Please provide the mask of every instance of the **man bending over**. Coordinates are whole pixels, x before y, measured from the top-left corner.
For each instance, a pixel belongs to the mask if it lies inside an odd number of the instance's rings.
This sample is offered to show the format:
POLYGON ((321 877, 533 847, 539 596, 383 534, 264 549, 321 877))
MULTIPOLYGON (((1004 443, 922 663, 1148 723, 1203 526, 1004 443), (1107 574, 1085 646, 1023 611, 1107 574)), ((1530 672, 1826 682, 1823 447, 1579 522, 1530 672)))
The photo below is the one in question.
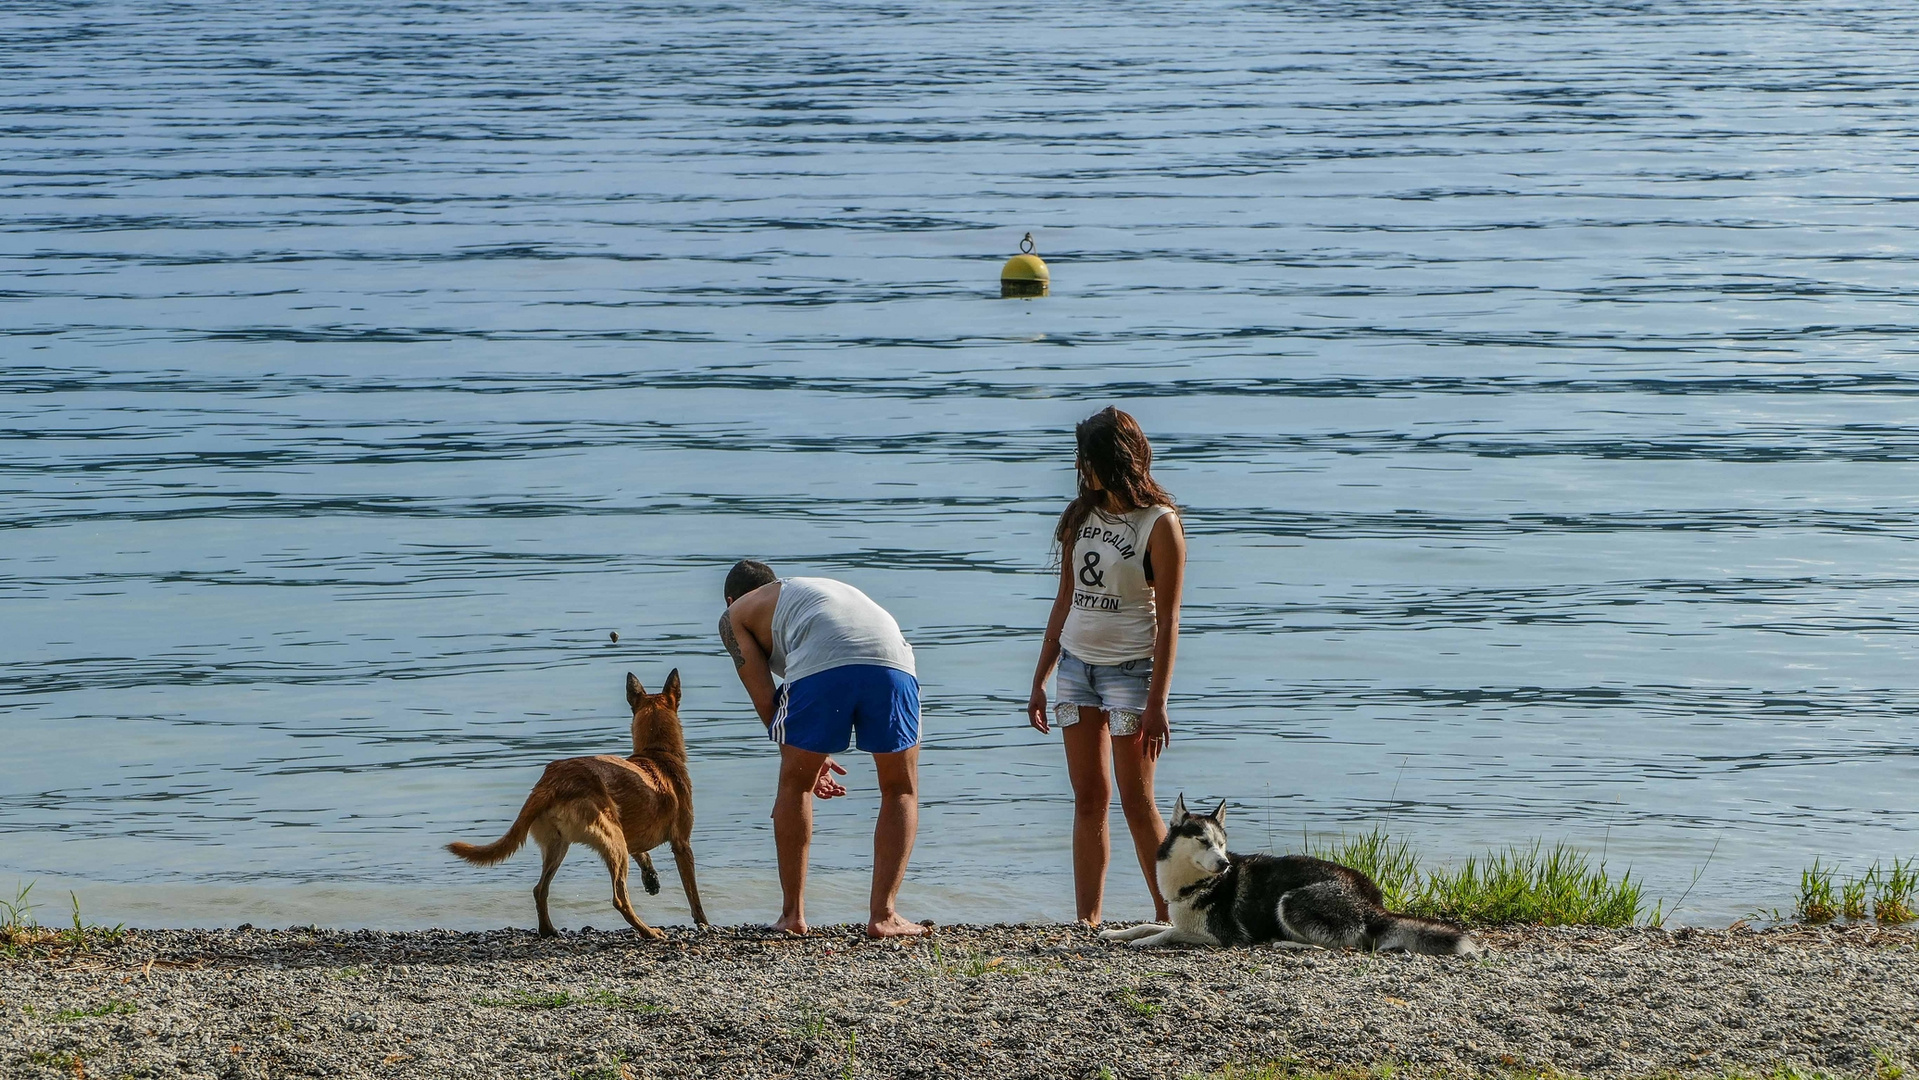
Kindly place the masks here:
POLYGON ((874 757, 882 799, 874 836, 875 860, 867 932, 876 938, 922 934, 925 928, 901 918, 895 907, 917 828, 917 760, 919 736, 919 692, 912 651, 891 615, 856 588, 832 579, 799 577, 779 580, 764 563, 744 559, 731 569, 723 586, 727 610, 719 620, 719 633, 771 738, 780 745, 782 757, 773 820, 784 909, 775 927, 794 934, 806 934, 803 895, 812 830, 812 797, 831 798, 846 792, 831 774, 845 772, 829 755, 845 751, 851 742, 874 757))

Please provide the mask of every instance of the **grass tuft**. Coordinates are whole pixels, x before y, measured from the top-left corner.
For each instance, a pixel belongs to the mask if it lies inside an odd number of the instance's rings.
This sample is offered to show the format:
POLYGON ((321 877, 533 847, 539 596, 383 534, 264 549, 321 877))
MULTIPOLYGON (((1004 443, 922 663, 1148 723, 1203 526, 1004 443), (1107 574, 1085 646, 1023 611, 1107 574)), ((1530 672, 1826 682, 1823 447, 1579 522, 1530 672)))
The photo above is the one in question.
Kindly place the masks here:
POLYGON ((35 905, 30 899, 33 882, 18 888, 12 901, 0 900, 0 951, 9 957, 15 957, 23 951, 49 943, 55 936, 52 932, 39 927, 33 913, 35 905))
POLYGON ((84 923, 77 894, 69 893, 72 908, 70 929, 56 929, 40 926, 33 913, 37 905, 30 900, 33 882, 17 888, 13 900, 0 900, 0 954, 12 958, 29 953, 64 949, 75 953, 88 951, 97 945, 118 945, 124 942, 126 934, 123 924, 109 928, 84 923))
POLYGON ((624 1052, 614 1052, 611 1056, 611 1061, 579 1069, 570 1070, 567 1075, 567 1080, 634 1080, 634 1074, 624 1052))
POLYGON ((1465 925, 1630 926, 1644 917, 1656 924, 1660 919, 1658 907, 1648 913, 1641 888, 1628 871, 1614 879, 1603 862, 1594 867, 1588 854, 1562 843, 1548 848, 1539 842, 1470 858, 1462 866, 1425 871, 1407 841, 1391 837, 1381 826, 1359 836, 1305 842, 1306 853, 1366 872, 1379 885, 1388 908, 1409 914, 1448 920, 1465 925))
POLYGON ((1903 860, 1893 859, 1888 867, 1875 862, 1862 875, 1841 877, 1837 868, 1827 866, 1819 859, 1801 873, 1798 898, 1791 917, 1806 924, 1823 924, 1842 917, 1851 921, 1863 921, 1868 915, 1885 926, 1912 922, 1915 918, 1915 893, 1919 893, 1919 856, 1903 860))
POLYGON ((1009 961, 1003 956, 980 950, 961 950, 949 955, 935 938, 930 944, 927 965, 931 974, 948 978, 979 978, 989 974, 1014 975, 1048 971, 1060 966, 1058 961, 1036 964, 1021 964, 1009 961))
POLYGON ((1840 912, 1842 917, 1849 920, 1860 920, 1865 918, 1867 912, 1866 895, 1870 882, 1870 873, 1867 878, 1847 879, 1840 886, 1840 912))
POLYGON ((473 1000, 474 1004, 485 1007, 501 1007, 543 1009, 560 1009, 576 1004, 576 1000, 569 991, 542 992, 518 991, 502 997, 476 996, 473 1000))
POLYGON ((794 1023, 787 1030, 794 1037, 811 1041, 822 1040, 833 1028, 831 1021, 826 1017, 824 1010, 816 1006, 809 1006, 802 1009, 794 1023))
POLYGON ((1919 890, 1919 856, 1902 861, 1894 859, 1889 870, 1881 870, 1876 863, 1869 875, 1873 880, 1876 895, 1873 904, 1874 919, 1886 924, 1899 924, 1913 921, 1919 914, 1914 908, 1915 892, 1919 890))
POLYGON ((67 1022, 80 1019, 102 1017, 113 1015, 131 1014, 137 1011, 137 1007, 133 1002, 119 999, 110 999, 103 1004, 89 1008, 79 1008, 66 1010, 56 1014, 54 1018, 57 1022, 67 1022))
POLYGON ((1115 1001, 1124 1006, 1134 1013, 1141 1016, 1153 1016, 1164 1010, 1162 1005, 1141 997, 1135 989, 1130 987, 1114 991, 1112 995, 1115 1001))
POLYGON ((1794 911, 1794 917, 1803 922, 1813 924, 1821 924, 1832 921, 1839 913, 1833 888, 1834 869, 1822 867, 1820 860, 1816 859, 1812 867, 1802 870, 1799 888, 1799 895, 1794 911))

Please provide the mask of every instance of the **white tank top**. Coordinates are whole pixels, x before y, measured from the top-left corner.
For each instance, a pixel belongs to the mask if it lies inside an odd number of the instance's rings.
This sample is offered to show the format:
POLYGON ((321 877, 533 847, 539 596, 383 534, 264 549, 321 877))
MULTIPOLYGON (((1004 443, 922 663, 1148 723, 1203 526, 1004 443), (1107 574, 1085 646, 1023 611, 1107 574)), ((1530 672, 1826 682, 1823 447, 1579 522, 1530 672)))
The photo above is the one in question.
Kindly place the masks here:
POLYGON ((1145 567, 1148 540, 1157 521, 1174 512, 1169 506, 1153 506, 1114 516, 1097 509, 1090 512, 1079 528, 1067 556, 1074 584, 1072 603, 1062 631, 1061 644, 1072 655, 1089 664, 1110 665, 1151 657, 1156 637, 1156 613, 1153 587, 1147 582, 1145 567))
POLYGON ((914 654, 891 615, 857 588, 832 579, 798 577, 782 579, 771 626, 773 640, 769 666, 774 674, 792 682, 831 668, 852 665, 877 665, 915 674, 914 654))

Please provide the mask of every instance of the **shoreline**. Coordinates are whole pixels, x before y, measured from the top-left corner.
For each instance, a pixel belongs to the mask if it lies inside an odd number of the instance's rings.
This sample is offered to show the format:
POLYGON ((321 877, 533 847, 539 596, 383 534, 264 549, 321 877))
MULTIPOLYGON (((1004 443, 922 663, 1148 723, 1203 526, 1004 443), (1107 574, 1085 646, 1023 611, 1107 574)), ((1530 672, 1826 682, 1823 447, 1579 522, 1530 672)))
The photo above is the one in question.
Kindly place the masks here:
POLYGON ((854 926, 826 927, 797 940, 754 928, 668 928, 665 942, 585 930, 542 941, 530 931, 131 930, 87 950, 0 958, 0 1072, 21 1077, 219 1076, 898 1077, 1205 1077, 1219 1069, 1288 1061, 1302 1069, 1370 1069, 1452 1075, 1538 1070, 1607 1077, 1793 1069, 1870 1077, 1881 1059, 1919 1066, 1919 931, 1871 926, 1702 929, 1513 929, 1476 931, 1488 955, 1474 960, 1273 949, 1141 950, 1106 944, 1082 928, 1057 925, 945 926, 924 940, 873 943, 854 926))

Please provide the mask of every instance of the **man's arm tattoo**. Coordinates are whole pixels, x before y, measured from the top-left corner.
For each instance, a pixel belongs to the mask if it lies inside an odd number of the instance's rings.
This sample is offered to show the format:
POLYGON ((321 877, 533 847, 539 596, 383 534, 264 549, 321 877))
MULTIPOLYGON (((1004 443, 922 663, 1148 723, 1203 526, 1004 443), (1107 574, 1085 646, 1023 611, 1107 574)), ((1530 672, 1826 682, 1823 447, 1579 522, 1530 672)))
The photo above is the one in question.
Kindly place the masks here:
POLYGON ((723 644, 735 662, 736 668, 743 669, 745 660, 731 624, 730 610, 723 614, 719 622, 719 631, 723 644))

